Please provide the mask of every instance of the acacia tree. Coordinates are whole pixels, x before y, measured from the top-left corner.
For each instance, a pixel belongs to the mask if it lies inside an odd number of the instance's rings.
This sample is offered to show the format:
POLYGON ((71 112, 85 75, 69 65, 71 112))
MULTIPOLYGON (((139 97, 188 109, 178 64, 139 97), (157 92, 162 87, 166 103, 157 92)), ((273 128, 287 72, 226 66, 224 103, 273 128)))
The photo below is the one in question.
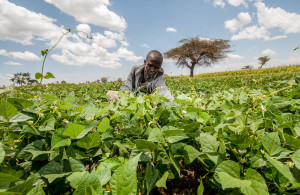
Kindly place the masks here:
POLYGON ((259 68, 263 68, 261 67, 266 64, 266 61, 267 63, 270 59, 271 58, 267 56, 263 56, 258 58, 259 62, 261 65, 259 68))
POLYGON ((183 39, 179 41, 180 46, 172 49, 164 53, 165 58, 176 61, 176 65, 179 67, 188 67, 190 70, 190 77, 193 77, 194 73, 195 66, 200 66, 207 67, 214 63, 218 62, 227 57, 226 53, 231 52, 227 49, 230 49, 229 40, 218 39, 210 40, 199 39, 198 37, 195 38, 183 39))
POLYGON ((22 86, 23 84, 27 84, 31 79, 30 77, 30 73, 29 72, 25 73, 21 73, 22 72, 18 73, 15 73, 13 77, 13 78, 10 79, 11 81, 17 83, 15 84, 20 84, 22 86))

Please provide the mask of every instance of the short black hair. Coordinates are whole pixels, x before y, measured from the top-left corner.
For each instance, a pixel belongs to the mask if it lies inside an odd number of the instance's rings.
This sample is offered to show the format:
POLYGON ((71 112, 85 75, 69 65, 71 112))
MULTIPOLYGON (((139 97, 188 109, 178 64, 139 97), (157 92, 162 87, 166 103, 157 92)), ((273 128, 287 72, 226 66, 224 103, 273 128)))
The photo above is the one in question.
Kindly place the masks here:
POLYGON ((147 55, 146 60, 148 57, 148 56, 152 54, 156 56, 160 63, 161 62, 162 64, 163 60, 163 57, 161 53, 159 51, 155 50, 151 50, 147 55))

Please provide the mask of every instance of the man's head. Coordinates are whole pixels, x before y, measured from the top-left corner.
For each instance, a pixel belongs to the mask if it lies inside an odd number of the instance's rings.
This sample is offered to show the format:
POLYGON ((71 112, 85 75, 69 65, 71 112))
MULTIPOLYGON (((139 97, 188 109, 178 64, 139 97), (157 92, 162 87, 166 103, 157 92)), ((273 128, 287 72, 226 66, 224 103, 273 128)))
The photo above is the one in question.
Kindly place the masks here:
POLYGON ((158 72, 161 67, 163 61, 163 57, 161 53, 159 51, 155 50, 151 50, 147 55, 146 59, 144 61, 145 68, 144 70, 144 74, 147 80, 154 77, 158 72))

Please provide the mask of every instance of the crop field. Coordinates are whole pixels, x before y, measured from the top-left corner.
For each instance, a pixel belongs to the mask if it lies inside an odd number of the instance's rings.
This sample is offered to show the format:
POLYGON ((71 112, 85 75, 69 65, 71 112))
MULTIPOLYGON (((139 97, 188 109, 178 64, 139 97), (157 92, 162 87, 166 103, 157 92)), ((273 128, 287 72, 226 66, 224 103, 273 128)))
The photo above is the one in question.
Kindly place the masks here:
POLYGON ((193 78, 185 77, 166 77, 166 84, 176 99, 172 102, 156 93, 146 96, 120 92, 120 100, 116 102, 107 102, 105 94, 109 90, 118 90, 123 83, 119 82, 81 84, 54 84, 18 87, 9 87, 1 90, 0 115, 0 194, 117 194, 125 195, 148 194, 245 194, 249 195, 262 194, 300 194, 300 64, 287 67, 197 75, 193 78))

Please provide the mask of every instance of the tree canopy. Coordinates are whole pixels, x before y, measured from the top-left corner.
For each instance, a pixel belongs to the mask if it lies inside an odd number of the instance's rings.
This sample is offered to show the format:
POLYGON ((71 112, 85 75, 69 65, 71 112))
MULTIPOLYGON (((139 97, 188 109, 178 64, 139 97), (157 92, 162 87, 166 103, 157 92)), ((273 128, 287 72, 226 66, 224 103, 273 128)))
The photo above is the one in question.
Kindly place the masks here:
POLYGON ((226 53, 231 52, 227 49, 230 49, 229 40, 218 39, 210 40, 202 39, 195 37, 196 38, 183 39, 179 41, 180 46, 172 49, 164 53, 165 57, 168 59, 176 61, 176 65, 179 67, 188 67, 190 70, 190 76, 193 77, 194 71, 195 66, 200 66, 207 67, 214 63, 218 62, 227 57, 226 53))
POLYGON ((270 57, 266 56, 261 56, 263 57, 259 57, 258 59, 261 65, 259 68, 263 68, 261 67, 266 64, 266 61, 267 63, 270 59, 270 57))
POLYGON ((31 79, 30 74, 29 72, 25 73, 21 73, 21 72, 19 73, 15 73, 13 77, 13 78, 10 79, 11 81, 17 83, 15 84, 20 84, 22 86, 24 83, 25 85, 28 84, 37 83, 37 80, 33 79, 31 79))

